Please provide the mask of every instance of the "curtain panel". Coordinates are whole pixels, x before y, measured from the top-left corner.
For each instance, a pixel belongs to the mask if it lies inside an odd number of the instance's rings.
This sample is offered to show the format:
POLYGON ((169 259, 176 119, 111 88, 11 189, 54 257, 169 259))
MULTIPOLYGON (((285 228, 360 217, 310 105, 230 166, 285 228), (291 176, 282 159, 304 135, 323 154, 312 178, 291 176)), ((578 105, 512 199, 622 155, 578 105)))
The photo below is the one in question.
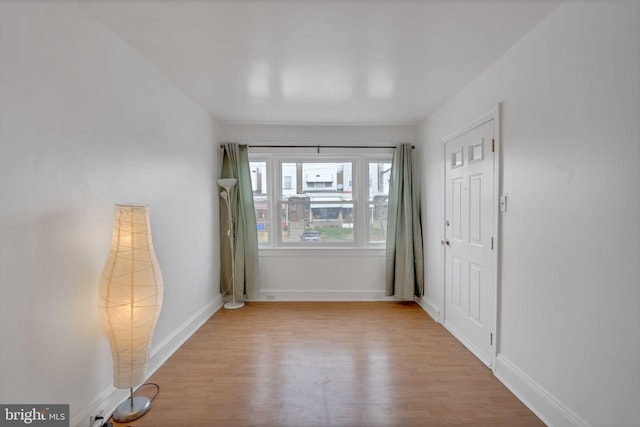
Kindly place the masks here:
POLYGON ((386 295, 397 297, 404 300, 412 300, 423 295, 424 291, 424 268, 423 247, 420 212, 419 190, 414 180, 412 162, 412 144, 398 144, 395 149, 392 164, 389 191, 388 214, 388 223, 386 243, 386 295))
MULTIPOLYGON (((259 299, 258 270, 258 243, 256 222, 247 146, 234 143, 224 143, 222 150, 222 161, 220 178, 236 178, 239 182, 231 189, 230 202, 234 228, 233 232, 235 259, 235 290, 236 300, 253 299, 259 299)), ((225 204, 221 202, 219 211, 220 225, 220 290, 223 296, 231 295, 231 262, 230 243, 225 231, 228 227, 228 215, 225 204)))

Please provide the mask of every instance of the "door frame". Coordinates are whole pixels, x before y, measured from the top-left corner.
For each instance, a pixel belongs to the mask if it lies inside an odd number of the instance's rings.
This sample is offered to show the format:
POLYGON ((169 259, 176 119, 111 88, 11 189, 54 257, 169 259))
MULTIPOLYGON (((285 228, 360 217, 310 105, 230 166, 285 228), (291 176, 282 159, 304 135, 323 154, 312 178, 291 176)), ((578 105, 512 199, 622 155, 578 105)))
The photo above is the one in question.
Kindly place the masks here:
MULTIPOLYGON (((499 103, 488 112, 467 123, 457 130, 442 138, 442 149, 443 181, 441 231, 441 241, 446 240, 446 212, 447 208, 446 201, 447 184, 446 180, 447 168, 446 144, 477 127, 493 120, 494 134, 493 191, 493 209, 492 216, 494 244, 494 249, 492 253, 492 266, 494 273, 494 292, 495 310, 492 321, 493 341, 490 364, 489 368, 495 373, 496 359, 500 341, 499 314, 500 290, 499 261, 501 257, 500 218, 500 194, 502 186, 502 182, 500 173, 502 160, 501 155, 501 126, 500 121, 502 105, 499 103)), ((446 281, 447 277, 446 262, 446 245, 443 244, 441 249, 442 261, 442 281, 443 289, 441 305, 442 309, 441 323, 449 330, 446 325, 447 312, 446 301, 447 296, 446 281)), ((456 335, 452 333, 456 339, 460 340, 456 335)))

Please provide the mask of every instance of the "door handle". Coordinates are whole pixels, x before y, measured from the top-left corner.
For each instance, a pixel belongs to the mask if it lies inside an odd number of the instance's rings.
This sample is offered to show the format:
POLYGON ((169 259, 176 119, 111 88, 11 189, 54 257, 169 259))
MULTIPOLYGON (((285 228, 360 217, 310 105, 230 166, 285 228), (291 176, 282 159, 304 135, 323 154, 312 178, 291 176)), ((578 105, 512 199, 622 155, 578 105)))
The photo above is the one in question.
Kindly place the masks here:
POLYGON ((450 246, 450 244, 449 240, 445 239, 446 240, 441 240, 441 244, 444 245, 450 246))

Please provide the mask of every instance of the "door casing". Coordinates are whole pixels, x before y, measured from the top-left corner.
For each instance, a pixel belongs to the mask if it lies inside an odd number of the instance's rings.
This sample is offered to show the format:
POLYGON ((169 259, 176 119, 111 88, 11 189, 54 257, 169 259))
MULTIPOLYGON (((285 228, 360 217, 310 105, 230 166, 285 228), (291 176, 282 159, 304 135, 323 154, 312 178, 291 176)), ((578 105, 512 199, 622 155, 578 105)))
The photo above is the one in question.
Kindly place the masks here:
MULTIPOLYGON (((441 241, 446 240, 446 211, 447 207, 446 198, 447 191, 446 172, 447 157, 446 152, 446 143, 455 139, 475 128, 492 120, 494 125, 494 153, 493 176, 493 196, 494 206, 492 210, 494 249, 492 260, 492 266, 493 270, 495 311, 493 317, 493 343, 489 368, 495 371, 496 359, 500 345, 499 314, 500 310, 499 301, 500 289, 499 262, 501 258, 500 215, 499 203, 502 184, 500 172, 502 160, 500 155, 501 139, 501 127, 500 123, 501 109, 501 103, 498 103, 494 108, 450 134, 442 139, 443 187, 441 233, 441 241)), ((442 310, 441 323, 446 326, 446 276, 447 272, 446 265, 446 245, 442 245, 442 285, 443 289, 441 305, 442 310)))

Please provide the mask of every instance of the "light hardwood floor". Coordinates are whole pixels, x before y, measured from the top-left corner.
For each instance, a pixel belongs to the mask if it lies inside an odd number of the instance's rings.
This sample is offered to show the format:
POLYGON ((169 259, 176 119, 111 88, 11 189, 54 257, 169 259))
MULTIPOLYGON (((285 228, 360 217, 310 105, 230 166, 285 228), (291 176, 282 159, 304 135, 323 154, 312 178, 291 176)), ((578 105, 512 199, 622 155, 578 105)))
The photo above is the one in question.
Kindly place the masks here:
MULTIPOLYGON (((539 426, 544 424, 498 381, 489 370, 415 303, 375 302, 250 303, 243 309, 232 311, 221 310, 212 316, 149 380, 162 387, 149 413, 135 422, 113 426, 200 427, 234 426, 301 427, 430 426, 434 425, 497 426, 539 426)), ((146 386, 141 394, 153 395, 154 389, 146 386)))

